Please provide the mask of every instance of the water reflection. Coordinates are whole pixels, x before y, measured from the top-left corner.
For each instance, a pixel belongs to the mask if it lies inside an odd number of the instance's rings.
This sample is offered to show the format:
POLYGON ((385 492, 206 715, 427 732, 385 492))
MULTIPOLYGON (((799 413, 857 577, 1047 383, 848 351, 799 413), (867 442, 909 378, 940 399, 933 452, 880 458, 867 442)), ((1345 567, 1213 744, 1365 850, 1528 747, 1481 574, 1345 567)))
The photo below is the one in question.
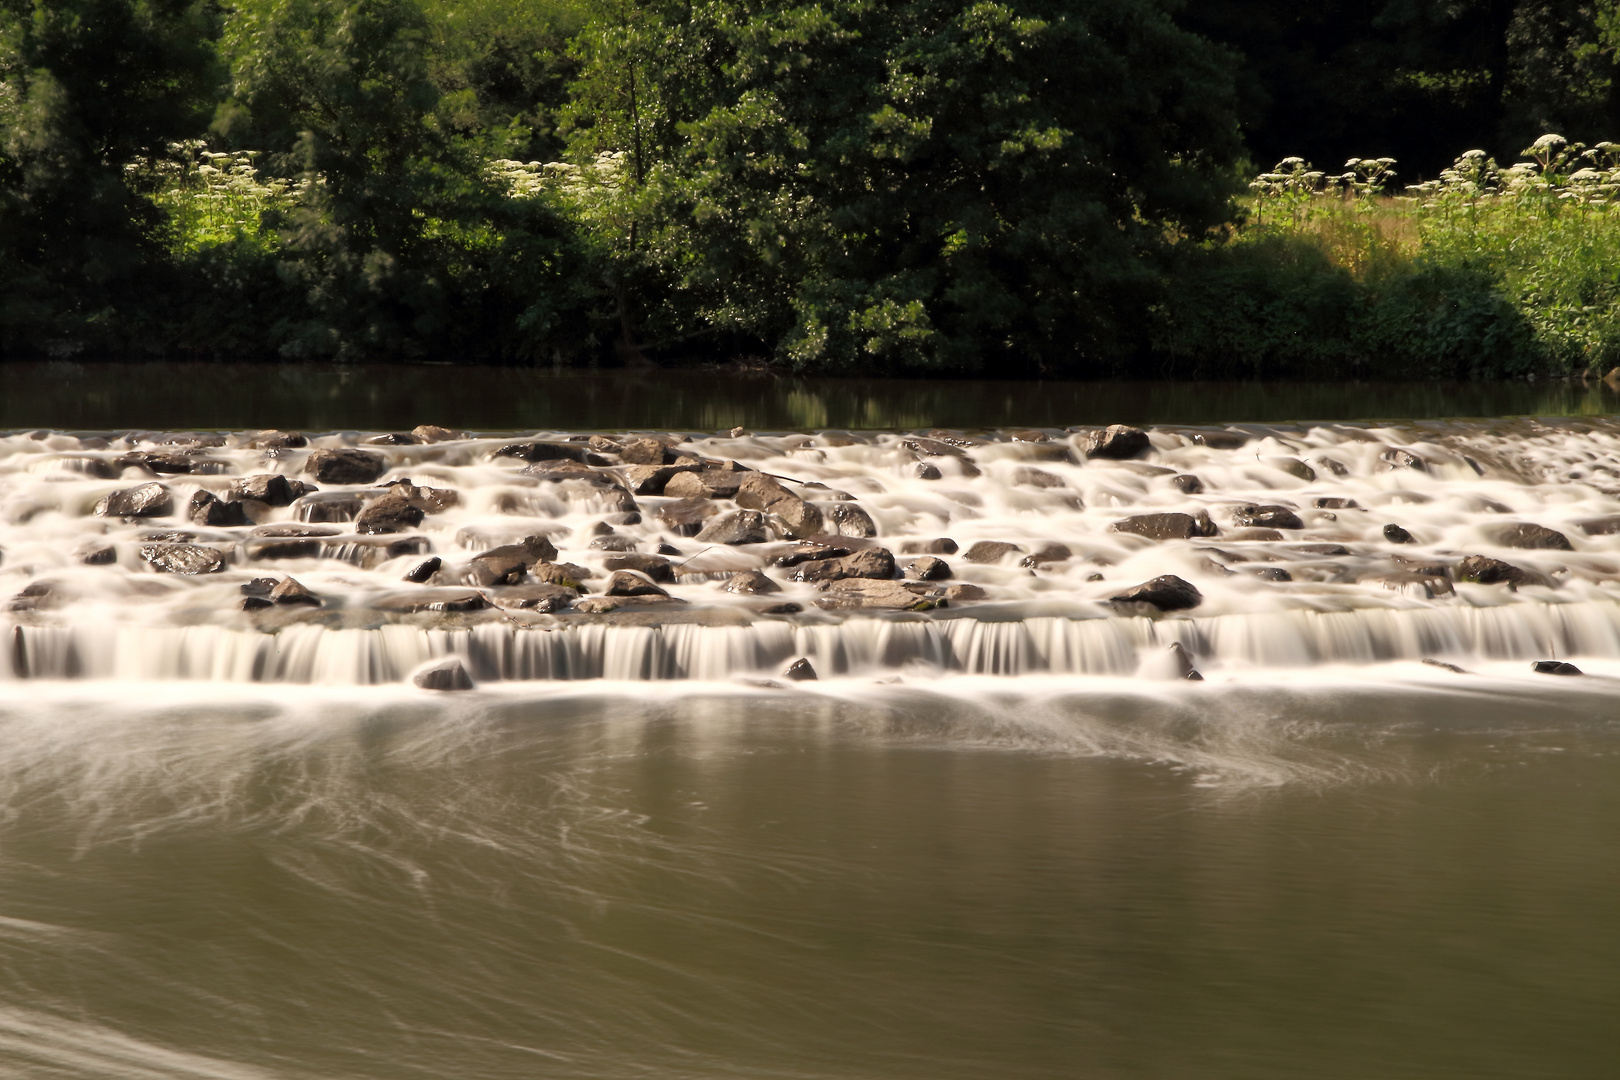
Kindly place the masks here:
POLYGON ((1047 426, 1095 423, 1188 424, 1526 415, 1581 416, 1620 413, 1620 395, 1602 383, 1371 383, 1039 382, 801 378, 730 372, 601 372, 429 365, 247 365, 188 363, 48 363, 10 363, 0 411, 0 427, 80 430, 285 427, 319 430, 408 428, 422 421, 478 430, 671 428, 711 431, 739 426, 760 430, 1047 426))

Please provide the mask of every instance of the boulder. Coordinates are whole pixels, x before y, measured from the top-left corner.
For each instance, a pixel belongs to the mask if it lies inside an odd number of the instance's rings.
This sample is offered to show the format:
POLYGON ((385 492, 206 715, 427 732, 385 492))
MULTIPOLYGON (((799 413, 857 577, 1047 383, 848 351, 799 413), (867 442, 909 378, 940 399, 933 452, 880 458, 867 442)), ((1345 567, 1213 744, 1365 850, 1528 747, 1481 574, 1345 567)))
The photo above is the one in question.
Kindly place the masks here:
POLYGON ((115 491, 104 497, 96 504, 94 513, 102 516, 135 518, 167 516, 173 512, 173 502, 172 493, 165 485, 153 482, 115 491))
POLYGON ((73 558, 85 565, 109 565, 117 562, 117 550, 112 544, 104 541, 91 540, 80 544, 73 552, 73 558))
POLYGON ((781 586, 761 571, 755 570, 747 570, 735 574, 720 587, 725 591, 742 595, 759 595, 780 592, 781 586))
POLYGON ((413 507, 425 514, 441 513, 460 504, 460 494, 454 489, 417 486, 408 479, 401 479, 389 482, 384 488, 402 497, 413 507))
POLYGON ((956 554, 958 550, 957 544, 951 538, 937 538, 933 539, 919 539, 905 540, 901 542, 899 549, 902 554, 917 554, 950 555, 956 554))
POLYGON ((587 544, 588 550, 628 553, 634 553, 637 549, 637 545, 634 539, 616 534, 611 534, 596 537, 587 544))
POLYGON ((353 448, 322 448, 312 452, 306 461, 305 470, 320 483, 340 485, 360 485, 374 483, 387 469, 386 461, 381 455, 353 448))
POLYGON ((855 548, 827 544, 814 541, 804 541, 775 550, 771 557, 772 564, 781 567, 792 567, 811 560, 839 558, 848 555, 855 548))
POLYGON ((1470 555, 1461 560, 1455 571, 1457 581, 1491 584, 1505 583, 1513 587, 1537 582, 1537 577, 1519 567, 1504 561, 1479 555, 1470 555))
POLYGON ((629 570, 639 572, 654 582, 671 583, 675 580, 674 568, 668 559, 658 555, 648 554, 618 554, 607 557, 603 562, 604 568, 610 571, 629 570))
POLYGON ((967 561, 981 564, 998 563, 1010 554, 1023 553, 1025 549, 1012 543, 996 541, 978 541, 963 556, 967 561))
POLYGON ((315 489, 299 481, 290 480, 282 474, 268 473, 248 476, 234 481, 230 486, 229 497, 234 500, 252 500, 262 502, 275 507, 288 506, 298 498, 315 489))
POLYGON ((926 462, 919 462, 915 465, 914 472, 916 478, 927 481, 936 481, 942 479, 942 473, 936 465, 926 462))
POLYGON ((403 494, 391 493, 370 502, 354 519, 356 531, 368 534, 382 534, 409 531, 420 525, 425 515, 423 510, 413 505, 403 494))
POLYGON ((1199 510, 1196 515, 1174 512, 1131 516, 1115 523, 1112 527, 1114 531, 1133 534, 1160 541, 1165 540, 1215 536, 1218 531, 1205 511, 1199 510))
POLYGON ((704 499, 733 498, 737 495, 744 474, 732 471, 703 469, 696 471, 682 471, 668 478, 661 493, 669 497, 704 499))
POLYGON ((642 575, 632 571, 617 571, 611 574, 603 590, 603 595, 621 597, 668 596, 668 592, 642 575))
POLYGON ((274 604, 265 596, 249 595, 243 597, 239 603, 239 608, 244 611, 257 611, 271 608, 274 604))
POLYGON ((241 502, 225 502, 206 490, 197 490, 188 503, 187 516, 194 524, 212 527, 232 527, 250 525, 241 502))
POLYGON ((1380 459, 1386 463, 1391 470, 1405 468, 1424 470, 1426 466, 1425 460, 1407 450, 1396 448, 1388 448, 1380 454, 1380 459))
POLYGON ((1570 663, 1553 660, 1534 661, 1531 668, 1535 673, 1570 676, 1571 675, 1581 675, 1584 673, 1578 667, 1570 663))
POLYGON ((953 576, 951 568, 945 560, 932 556, 924 556, 913 561, 905 568, 904 576, 909 579, 924 581, 935 581, 948 579, 953 576))
POLYGON ((948 603, 984 601, 988 595, 984 589, 978 585, 965 583, 958 583, 946 587, 943 591, 943 599, 948 603))
POLYGON ((299 606, 321 606, 321 601, 315 594, 296 580, 289 576, 278 583, 268 595, 268 599, 275 604, 299 606))
POLYGON ((795 681, 813 681, 818 679, 817 673, 807 658, 801 657, 787 667, 782 673, 785 678, 795 681))
POLYGON ((695 463, 689 464, 657 465, 633 465, 624 470, 625 484, 629 491, 636 495, 656 495, 663 494, 670 479, 682 473, 694 473, 701 472, 701 466, 695 463))
POLYGON ((1205 489, 1200 478, 1192 474, 1180 474, 1170 477, 1170 483, 1185 495, 1192 495, 1202 493, 1205 489))
POLYGON ((788 491, 776 480, 763 474, 751 472, 742 474, 735 500, 738 505, 747 509, 767 512, 782 523, 786 535, 795 538, 803 538, 823 532, 824 524, 821 512, 813 505, 788 491))
POLYGON ((1536 524, 1522 522, 1490 527, 1486 532, 1489 538, 1498 545, 1516 548, 1573 551, 1572 545, 1565 534, 1536 524))
POLYGON ((1036 569, 1048 563, 1061 562, 1072 558, 1072 551, 1068 546, 1060 543, 1049 542, 1044 544, 1036 551, 1026 556, 1019 561, 1019 566, 1030 569, 1036 569))
POLYGON ((520 471, 525 475, 534 477, 542 482, 558 483, 568 481, 580 481, 600 487, 614 487, 618 485, 610 473, 597 470, 578 462, 570 460, 541 461, 526 466, 520 471))
POLYGON ((307 437, 298 433, 290 433, 273 430, 266 430, 248 436, 244 444, 250 448, 274 451, 280 450, 307 447, 307 437))
POLYGON ((531 584, 489 589, 489 600, 496 606, 503 609, 527 610, 543 614, 561 611, 569 607, 579 594, 575 589, 564 585, 543 582, 531 584))
POLYGON ((1139 429, 1123 425, 1111 425, 1103 429, 1078 433, 1075 446, 1088 458, 1123 460, 1136 457, 1150 448, 1150 440, 1146 433, 1139 429))
POLYGON ((530 463, 551 460, 569 460, 589 465, 607 465, 606 461, 577 445, 538 441, 507 444, 490 453, 492 458, 516 458, 530 463))
POLYGON ((623 440, 618 451, 621 460, 626 464, 647 465, 661 465, 666 463, 666 446, 657 439, 646 438, 623 440))
POLYGON ((764 515, 755 510, 738 510, 718 516, 708 523, 694 538, 701 543, 736 545, 766 542, 770 537, 764 515))
POLYGON ((1233 524, 1241 528, 1254 528, 1298 530, 1304 528, 1303 523, 1294 511, 1287 507, 1273 504, 1259 505, 1250 505, 1236 507, 1233 512, 1233 524))
POLYGON ((186 543, 154 543, 141 545, 138 550, 140 558, 147 562, 158 572, 191 575, 218 573, 224 569, 225 562, 223 554, 217 549, 186 543))
POLYGON ((876 524, 865 510, 852 502, 834 502, 823 508, 823 518, 832 531, 838 535, 860 538, 872 538, 878 535, 876 524))
POLYGON ((441 557, 434 556, 415 564, 404 576, 403 580, 419 584, 426 582, 443 567, 441 557))
POLYGON ((1240 432, 1228 431, 1209 431, 1192 433, 1191 441, 1196 445, 1218 450, 1234 450, 1243 447, 1249 440, 1249 435, 1240 432))
POLYGON ((793 580, 807 582, 840 580, 850 578, 889 579, 895 577, 895 563, 892 553, 883 548, 871 548, 854 552, 844 557, 806 561, 796 567, 792 575, 793 580))
POLYGON ((838 582, 815 601, 817 606, 829 610, 867 609, 875 610, 924 611, 946 606, 943 598, 914 592, 901 582, 858 578, 838 582))
POLYGON ((1192 609, 1200 605, 1203 599, 1201 593, 1190 583, 1174 575, 1163 575, 1136 586, 1110 598, 1112 603, 1141 603, 1150 605, 1162 611, 1171 611, 1192 609))
POLYGON ((529 536, 518 544, 504 545, 479 554, 469 562, 468 578, 471 583, 480 586, 490 586, 500 584, 516 584, 521 582, 529 568, 539 562, 555 560, 557 552, 553 545, 544 536, 529 536))
POLYGON ((423 588, 400 593, 386 594, 373 598, 370 605, 374 610, 399 614, 442 613, 457 613, 483 610, 489 606, 487 598, 480 592, 466 589, 444 588, 423 588))
POLYGON ((435 691, 468 691, 474 689, 474 684, 460 659, 452 657, 435 663, 416 672, 413 677, 413 683, 421 689, 435 691))
POLYGON ((120 469, 133 467, 160 474, 188 474, 194 472, 219 472, 219 463, 193 457, 183 453, 159 453, 137 452, 122 455, 114 461, 120 469))
POLYGON ((677 502, 665 505, 657 510, 655 516, 665 527, 678 536, 689 537, 695 536, 703 529, 706 519, 717 513, 716 508, 705 499, 693 498, 684 498, 677 502))
POLYGON ((570 563, 562 563, 546 560, 537 562, 529 567, 529 572, 536 582, 566 586, 580 592, 587 591, 583 583, 593 575, 592 571, 585 567, 570 563))
POLYGON ((1385 539, 1394 544, 1410 544, 1415 542, 1413 537, 1407 530, 1396 524, 1391 523, 1384 526, 1382 532, 1385 539))
POLYGON ((1584 520, 1577 523, 1578 527, 1587 535, 1613 535, 1620 532, 1620 515, 1613 515, 1605 517, 1584 520))
POLYGON ((433 425, 419 425, 411 430, 411 434, 422 443, 436 443, 460 440, 466 438, 465 433, 433 425))
POLYGON ((1341 509, 1356 509, 1360 506, 1353 498, 1333 497, 1320 497, 1313 500, 1312 505, 1318 509, 1336 510, 1341 509))

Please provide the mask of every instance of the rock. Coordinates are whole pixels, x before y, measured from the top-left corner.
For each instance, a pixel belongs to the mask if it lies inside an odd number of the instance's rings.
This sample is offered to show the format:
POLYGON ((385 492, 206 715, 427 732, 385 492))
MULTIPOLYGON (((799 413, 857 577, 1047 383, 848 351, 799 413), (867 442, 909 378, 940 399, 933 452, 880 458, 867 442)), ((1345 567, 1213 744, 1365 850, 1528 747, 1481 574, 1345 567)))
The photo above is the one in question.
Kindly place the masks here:
POLYGON ((684 471, 670 477, 663 487, 663 494, 670 497, 706 499, 733 498, 737 495, 743 474, 729 471, 711 470, 684 471))
POLYGON ((766 512, 782 523, 786 535, 798 539, 823 532, 824 522, 821 512, 813 505, 788 491, 775 479, 760 473, 744 473, 735 497, 737 504, 747 509, 766 512))
POLYGON ((1514 548, 1573 551, 1572 545, 1565 534, 1533 523, 1512 523, 1506 525, 1494 526, 1486 530, 1487 536, 1494 542, 1500 545, 1514 548))
POLYGON ((592 575, 592 571, 585 567, 570 563, 559 563, 547 560, 538 562, 529 567, 529 573, 538 582, 567 586, 579 592, 587 591, 583 583, 592 575))
POLYGON ((321 606, 321 601, 317 596, 295 579, 289 576, 277 584, 269 594, 270 601, 275 604, 299 606, 321 606))
POLYGON ((1342 545, 1336 544, 1324 543, 1322 544, 1305 544, 1299 545, 1292 550, 1304 554, 1328 557, 1347 556, 1351 554, 1350 550, 1342 545))
POLYGON ((620 459, 627 464, 652 465, 663 465, 666 461, 666 446, 658 440, 649 438, 642 438, 623 441, 619 450, 620 459))
POLYGON ((483 610, 489 606, 488 600, 482 593, 466 589, 444 588, 423 588, 400 593, 382 595, 372 599, 371 607, 379 611, 402 614, 433 613, 457 613, 483 610))
POLYGON ((588 550, 628 553, 634 553, 637 549, 637 544, 632 538, 616 534, 596 537, 587 544, 588 550))
POLYGON ((1180 642, 1173 642, 1167 647, 1175 671, 1180 678, 1190 681, 1203 681, 1202 675, 1197 671, 1192 657, 1180 642))
POLYGON ((610 556, 603 561, 604 566, 608 571, 632 570, 643 574, 654 582, 671 583, 675 580, 674 568, 668 559, 653 554, 621 554, 610 556))
POLYGON ((607 465, 606 461, 578 446, 561 443, 535 441, 503 445, 491 453, 491 458, 516 458, 530 463, 551 460, 569 460, 588 465, 607 465))
POLYGON ((1076 447, 1088 458, 1124 460, 1135 457, 1149 449, 1151 444, 1148 435, 1139 429, 1123 425, 1111 425, 1099 431, 1081 432, 1076 438, 1076 447))
POLYGON ((1246 445, 1250 437, 1244 433, 1228 431, 1198 432, 1191 435, 1191 440, 1194 444, 1217 450, 1234 450, 1246 445))
POLYGON ((850 578, 889 579, 895 577, 895 563, 892 553, 883 548, 870 548, 857 551, 843 557, 806 561, 796 567, 792 576, 793 580, 807 582, 840 580, 850 578))
POLYGON ((248 557, 256 559, 319 558, 325 550, 324 538, 338 535, 337 530, 317 525, 279 524, 258 527, 252 531, 247 549, 248 557))
POLYGON ((1023 442, 1044 442, 1049 441, 1048 433, 1035 429, 1021 429, 1009 432, 1008 436, 1012 441, 1023 442))
POLYGON ((418 441, 414 435, 402 433, 384 433, 365 439, 365 443, 372 445, 396 446, 403 445, 415 445, 418 441))
POLYGON ((526 610, 543 614, 561 611, 569 607, 579 594, 575 589, 564 585, 549 583, 538 583, 508 587, 494 588, 489 591, 489 599, 497 608, 526 610))
POLYGON ((858 609, 922 611, 944 606, 941 599, 913 592, 901 582, 857 578, 839 582, 816 600, 817 606, 827 610, 858 609))
POLYGON ((355 517, 355 533, 403 533, 417 527, 426 516, 419 508, 413 507, 404 495, 390 494, 374 500, 355 517))
POLYGON ((165 485, 154 482, 116 491, 104 497, 96 504, 94 512, 100 516, 134 518, 167 516, 173 512, 173 502, 172 493, 165 485))
POLYGON ((153 543, 140 546, 138 555, 158 572, 191 575, 217 573, 224 569, 225 561, 221 552, 216 549, 188 543, 153 543))
POLYGON ((705 520, 717 512, 715 507, 706 500, 695 498, 683 498, 679 502, 668 504, 660 508, 655 515, 663 525, 678 536, 690 537, 695 536, 702 530, 705 520))
POLYGON ((1578 667, 1570 663, 1552 660, 1533 661, 1532 670, 1536 673, 1558 675, 1582 675, 1583 673, 1578 667))
POLYGON ((1410 544, 1415 542, 1413 537, 1407 530, 1394 523, 1384 525, 1382 532, 1385 539, 1391 543, 1398 544, 1410 544))
POLYGON ((1290 582, 1294 580, 1290 572, 1280 567, 1265 566, 1254 569, 1254 576, 1261 580, 1276 582, 1290 582))
POLYGON ((1201 593, 1190 583, 1174 575, 1162 575, 1110 598, 1113 603, 1145 603, 1164 611, 1186 610, 1199 606, 1203 599, 1201 593))
POLYGON ((134 467, 161 474, 188 474, 194 472, 218 472, 218 463, 195 458, 182 453, 128 453, 117 458, 115 463, 120 469, 134 467))
POLYGON ((365 500, 356 493, 318 491, 301 497, 292 504, 293 517, 297 520, 310 523, 345 522, 353 521, 364 508, 365 500))
POLYGON ((942 559, 931 556, 923 556, 910 563, 905 569, 904 574, 906 578, 923 581, 933 581, 949 579, 952 575, 951 567, 942 559))
POLYGON ((250 595, 242 598, 239 604, 240 609, 244 611, 255 611, 267 609, 273 607, 272 603, 266 596, 250 595))
POLYGON ((314 489, 298 481, 291 481, 283 474, 270 473, 247 476, 233 482, 230 488, 230 498, 237 500, 252 500, 262 502, 274 507, 288 506, 298 498, 314 489))
POLYGON ((793 662, 783 672, 784 677, 794 681, 813 681, 818 679, 817 673, 807 658, 801 657, 793 662))
POLYGON ((1263 465, 1280 470, 1301 480, 1309 482, 1316 479, 1316 471, 1304 462, 1292 457, 1282 456, 1270 456, 1259 459, 1263 465))
POLYGON ((394 480, 384 487, 406 500, 409 505, 425 514, 441 513, 460 504, 460 494, 453 489, 428 487, 415 485, 409 479, 394 480))
POLYGON ((611 574, 603 591, 604 595, 624 597, 637 596, 668 596, 668 592, 642 575, 632 571, 617 571, 611 574))
POLYGON ((1536 583, 1536 577, 1523 569, 1501 560, 1478 555, 1470 555, 1461 560, 1456 569, 1456 576, 1459 581, 1486 584, 1506 583, 1513 587, 1536 583))
POLYGON ((997 541, 978 541, 963 556, 967 561, 981 564, 998 563, 1010 554, 1023 553, 1025 549, 1015 544, 997 541))
POLYGON ((1065 561, 1072 558, 1072 551, 1068 546, 1060 543, 1050 542, 1042 545, 1040 549, 1025 557, 1019 561, 1019 566, 1030 569, 1036 569, 1048 563, 1065 561))
POLYGON ((852 502, 835 502, 824 510, 823 517, 834 533, 839 535, 860 538, 872 538, 878 535, 876 524, 866 511, 852 502))
POLYGON ((420 670, 413 676, 413 682, 418 688, 434 691, 468 691, 474 689, 474 684, 464 667, 460 659, 452 657, 420 670))
POLYGON ((525 475, 534 477, 542 482, 559 483, 567 481, 580 481, 600 487, 614 487, 618 485, 610 474, 596 470, 579 462, 568 460, 538 462, 525 466, 520 472, 525 475))
POLYGON ((243 596, 262 597, 268 597, 279 583, 276 578, 261 577, 251 579, 239 586, 239 590, 243 596))
POLYGON ((899 445, 911 450, 917 454, 929 456, 944 456, 965 457, 963 450, 944 440, 914 436, 900 439, 899 445))
POLYGON ((1606 517, 1584 520, 1577 523, 1578 527, 1588 535, 1613 535, 1620 532, 1620 514, 1606 517))
POLYGON ((1457 674, 1471 674, 1466 669, 1454 664, 1431 658, 1423 658, 1421 662, 1426 665, 1431 666, 1457 674))
POLYGON ((403 579, 409 582, 420 584, 426 582, 443 567, 441 557, 434 556, 418 563, 405 574, 403 579))
POLYGON ((374 483, 387 469, 386 461, 381 455, 352 448, 324 448, 313 451, 306 461, 305 470, 320 483, 342 485, 358 485, 374 483))
POLYGON ((1050 488, 1059 488, 1065 486, 1065 480, 1043 470, 1027 466, 1021 466, 1013 470, 1011 480, 1012 486, 1028 486, 1045 489, 1050 488))
POLYGON ((232 527, 250 525, 241 502, 224 502, 207 490, 197 490, 188 503, 187 516, 195 524, 212 527, 232 527))
POLYGON ((101 479, 119 479, 122 470, 113 463, 100 458, 88 456, 63 456, 57 459, 58 465, 65 471, 101 479))
POLYGON ((1114 531, 1133 534, 1155 540, 1184 539, 1217 535, 1218 531, 1206 512, 1200 509, 1196 515, 1175 512, 1132 516, 1115 523, 1112 527, 1114 531))
POLYGON ((951 538, 937 538, 935 539, 915 539, 902 541, 899 549, 902 554, 917 554, 950 555, 956 554, 958 550, 957 544, 951 538))
POLYGON ((682 473, 701 473, 701 466, 693 465, 632 465, 624 471, 626 485, 629 491, 636 495, 658 495, 664 493, 669 480, 682 473))
POLYGON ((735 574, 721 586, 722 590, 741 595, 759 595, 780 592, 781 586, 761 571, 755 570, 747 570, 735 574))
POLYGON ((1170 477, 1170 483, 1184 494, 1192 495, 1204 492, 1204 486, 1200 478, 1192 474, 1180 474, 1170 477))
POLYGON ((776 551, 771 558, 772 564, 781 567, 792 567, 811 560, 839 558, 850 554, 853 548, 833 545, 810 541, 804 541, 776 551))
POLYGON ((760 543, 770 539, 763 513, 752 510, 738 510, 718 516, 697 533, 695 539, 701 543, 734 545, 760 543))
POLYGON ((919 480, 934 481, 942 479, 942 474, 938 467, 929 462, 920 462, 915 465, 914 474, 919 480))
POLYGON ((960 583, 946 587, 943 592, 944 599, 950 603, 984 601, 988 595, 984 589, 977 585, 965 583, 960 583))
POLYGON ((1233 513, 1233 523, 1239 527, 1248 527, 1297 530, 1303 528, 1303 523, 1293 511, 1287 507, 1273 504, 1266 505, 1247 505, 1236 508, 1233 513))
POLYGON ((1359 508, 1359 504, 1353 498, 1333 497, 1320 497, 1313 500, 1313 506, 1318 509, 1336 510, 1341 509, 1354 509, 1359 508))
POLYGON ((266 430, 249 436, 245 444, 251 449, 278 450, 307 447, 307 438, 300 433, 288 433, 275 430, 266 430))
POLYGON ((411 434, 422 443, 436 443, 460 440, 466 438, 465 433, 433 425, 419 425, 411 430, 411 434))
POLYGON ((1424 460, 1409 451, 1391 447, 1380 454, 1380 459, 1389 465, 1389 469, 1409 468, 1421 470, 1426 469, 1426 464, 1424 460))
POLYGON ((1249 528, 1239 530, 1226 536, 1224 541, 1233 542, 1281 542, 1284 538, 1281 532, 1275 529, 1261 528, 1249 528))
POLYGON ((77 547, 72 554, 73 558, 85 565, 108 565, 117 562, 117 550, 112 544, 102 541, 92 541, 85 542, 77 547))
POLYGON ((471 583, 480 586, 520 583, 529 568, 538 562, 555 560, 557 550, 544 536, 528 536, 518 544, 500 546, 475 556, 469 563, 468 576, 471 583))

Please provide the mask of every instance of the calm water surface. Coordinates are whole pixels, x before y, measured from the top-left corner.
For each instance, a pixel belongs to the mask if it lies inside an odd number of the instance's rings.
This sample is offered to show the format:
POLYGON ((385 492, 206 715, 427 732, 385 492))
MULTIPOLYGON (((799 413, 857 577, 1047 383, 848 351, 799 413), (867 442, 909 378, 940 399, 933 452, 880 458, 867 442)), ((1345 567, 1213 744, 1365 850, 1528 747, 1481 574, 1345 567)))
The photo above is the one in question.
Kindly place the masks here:
MULTIPOLYGON (((934 693, 925 679, 768 692, 713 685, 522 687, 442 700, 403 689, 6 682, 0 690, 0 1077, 82 1080, 515 1080, 519 1078, 873 1080, 1610 1078, 1620 1040, 1620 701, 1614 680, 1480 681, 1452 691, 1377 670, 1353 676, 1296 672, 1274 685, 1144 688, 1127 680, 1011 681, 934 693)), ((1270 385, 903 383, 406 368, 51 365, 9 366, 0 427, 93 430, 183 428, 389 429, 425 422, 480 429, 921 427, 1602 414, 1618 410, 1608 389, 1575 385, 1336 387, 1270 385)))

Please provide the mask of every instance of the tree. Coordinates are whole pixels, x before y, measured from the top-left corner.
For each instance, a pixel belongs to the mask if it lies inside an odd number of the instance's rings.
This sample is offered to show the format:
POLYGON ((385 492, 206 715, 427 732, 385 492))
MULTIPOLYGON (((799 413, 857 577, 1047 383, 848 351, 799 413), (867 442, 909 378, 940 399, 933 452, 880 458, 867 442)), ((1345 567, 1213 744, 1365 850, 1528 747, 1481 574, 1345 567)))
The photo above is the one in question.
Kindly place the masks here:
MULTIPOLYGON (((667 340, 751 342, 800 368, 823 370, 928 368, 1097 371, 1132 354, 1161 281, 1156 260, 1177 236, 1203 236, 1231 213, 1229 167, 1240 151, 1225 54, 1176 27, 1156 0, 919 0, 887 5, 845 0, 806 7, 722 2, 660 9, 647 38, 681 37, 688 63, 702 62, 706 102, 691 101, 691 85, 653 121, 627 125, 621 107, 610 144, 644 162, 636 179, 650 191, 639 226, 642 261, 660 271, 666 291, 649 309, 649 324, 667 340)), ((586 77, 606 82, 611 72, 598 60, 586 77)), ((662 85, 639 100, 672 98, 662 85)))
POLYGON ((161 278, 163 217, 126 179, 125 165, 138 155, 160 153, 168 142, 195 136, 204 128, 216 69, 211 41, 214 25, 205 5, 180 0, 5 0, 0 3, 0 298, 0 347, 66 350, 113 344, 130 331, 129 315, 161 278))

